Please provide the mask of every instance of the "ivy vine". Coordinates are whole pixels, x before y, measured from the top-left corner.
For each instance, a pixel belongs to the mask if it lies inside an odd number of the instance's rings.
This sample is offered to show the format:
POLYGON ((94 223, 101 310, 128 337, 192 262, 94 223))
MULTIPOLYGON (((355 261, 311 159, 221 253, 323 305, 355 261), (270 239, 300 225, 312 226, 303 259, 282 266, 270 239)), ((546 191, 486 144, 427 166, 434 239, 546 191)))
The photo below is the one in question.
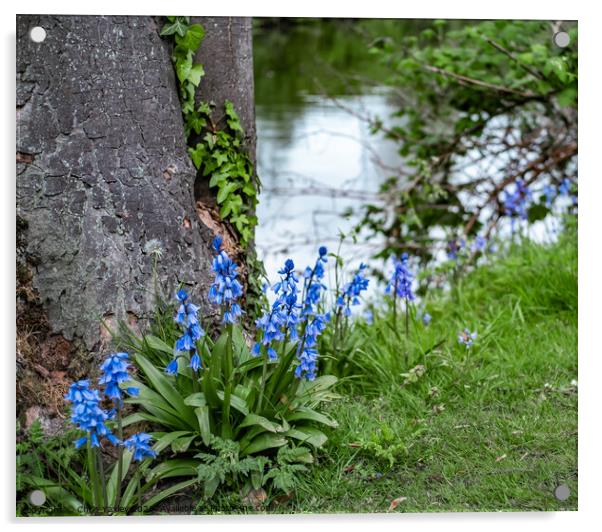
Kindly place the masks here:
POLYGON ((228 220, 239 234, 241 246, 245 249, 252 238, 257 221, 255 213, 259 184, 258 178, 254 178, 253 164, 244 148, 244 132, 232 102, 225 100, 223 118, 216 122, 213 118, 214 104, 207 102, 195 103, 195 93, 205 72, 201 63, 194 63, 194 55, 200 46, 205 34, 203 26, 199 24, 190 24, 189 17, 179 16, 167 16, 167 22, 161 30, 161 36, 173 36, 174 44, 172 59, 177 77, 186 137, 192 162, 201 175, 209 179, 209 186, 217 189, 217 200, 222 220, 228 220), (220 129, 220 122, 225 122, 220 129), (191 139, 196 142, 191 146, 191 139))
MULTIPOLYGON (((220 129, 213 119, 213 104, 203 101, 196 105, 195 100, 196 89, 205 73, 202 64, 194 63, 194 55, 202 43, 206 31, 201 24, 191 24, 188 16, 168 16, 160 34, 173 39, 172 61, 176 73, 184 123, 184 132, 193 164, 209 182, 210 187, 217 189, 217 201, 222 219, 230 222, 238 233, 242 247, 246 249, 253 235, 257 220, 255 209, 257 204, 260 181, 254 174, 253 165, 243 147, 244 132, 232 102, 226 100, 224 107, 225 124, 220 129), (192 138, 196 144, 191 145, 192 138)), ((265 277, 265 269, 252 250, 245 259, 249 273, 247 280, 247 315, 250 320, 261 313, 265 298, 262 288, 262 281, 265 277)))

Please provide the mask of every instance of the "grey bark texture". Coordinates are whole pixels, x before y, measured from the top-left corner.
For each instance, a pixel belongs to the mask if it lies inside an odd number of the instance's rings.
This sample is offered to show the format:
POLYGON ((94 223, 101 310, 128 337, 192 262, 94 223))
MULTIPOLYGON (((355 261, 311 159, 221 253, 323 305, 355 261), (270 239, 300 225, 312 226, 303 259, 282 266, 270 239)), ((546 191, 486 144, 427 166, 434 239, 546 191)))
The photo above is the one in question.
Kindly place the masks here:
MULTIPOLYGON (((201 24, 205 30, 205 36, 195 56, 194 63, 202 63, 205 72, 197 91, 195 98, 197 102, 213 102, 215 106, 213 118, 218 125, 223 127, 224 111, 224 102, 228 100, 232 101, 245 133, 245 147, 255 167, 256 141, 252 33, 252 19, 247 17, 191 17, 191 24, 201 24)), ((211 203, 213 196, 205 179, 199 178, 196 187, 196 198, 205 203, 211 203)))
MULTIPOLYGON (((134 323, 147 318, 153 307, 154 287, 153 265, 156 258, 156 282, 169 298, 180 281, 189 285, 194 300, 201 302, 203 314, 212 313, 205 297, 210 281, 211 241, 215 232, 197 219, 194 194, 195 170, 186 152, 180 106, 168 43, 160 38, 156 20, 150 17, 36 16, 17 16, 17 308, 18 336, 32 332, 35 341, 27 340, 17 356, 39 357, 39 375, 44 378, 74 378, 99 358, 106 346, 101 320, 127 319, 134 323), (48 34, 44 42, 35 44, 28 36, 33 26, 42 26, 48 34), (152 253, 160 248, 162 256, 152 253)), ((230 77, 205 57, 207 90, 213 99, 245 97, 242 93, 231 93, 230 77)), ((253 110, 244 114, 245 127, 255 136, 253 110)), ((27 366, 27 361, 19 360, 18 369, 27 366)), ((237 40, 228 49, 236 53, 237 40)), ((206 29, 210 40, 211 24, 206 29)))

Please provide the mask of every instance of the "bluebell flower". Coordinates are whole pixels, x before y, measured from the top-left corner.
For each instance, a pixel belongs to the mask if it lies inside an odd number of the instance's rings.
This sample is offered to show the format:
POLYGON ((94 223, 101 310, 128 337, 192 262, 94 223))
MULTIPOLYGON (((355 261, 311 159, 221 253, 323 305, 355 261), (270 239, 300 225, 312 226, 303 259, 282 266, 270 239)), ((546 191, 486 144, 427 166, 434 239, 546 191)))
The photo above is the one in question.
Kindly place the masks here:
MULTIPOLYGON (((130 364, 128 363, 129 355, 124 352, 120 352, 109 355, 104 361, 101 366, 102 375, 99 380, 99 384, 105 386, 104 394, 120 406, 122 402, 122 391, 119 384, 131 380, 129 373, 130 364)), ((135 396, 139 395, 139 389, 133 386, 126 388, 126 392, 130 395, 135 396)))
MULTIPOLYGON (((190 362, 189 366, 196 372, 200 366, 200 360, 196 348, 196 342, 206 334, 199 322, 198 315, 199 307, 191 302, 188 295, 185 290, 179 290, 176 295, 176 300, 180 302, 174 320, 183 329, 182 334, 176 341, 175 346, 175 350, 179 352, 188 352, 190 355, 190 362)), ((168 365, 165 370, 168 375, 176 375, 178 369, 177 358, 174 358, 168 365)))
POLYGON ((563 178, 565 179, 562 179, 561 183, 558 188, 560 194, 563 195, 568 196, 570 192, 571 186, 571 181, 567 178, 563 178))
POLYGON ((317 304, 320 300, 321 294, 326 288, 322 281, 325 274, 324 264, 327 264, 327 249, 324 245, 319 248, 319 255, 315 263, 313 268, 307 267, 304 272, 304 285, 303 289, 304 297, 302 314, 305 316, 313 313, 317 304))
POLYGON ((307 347, 298 356, 299 363, 295 369, 295 376, 298 378, 304 378, 310 381, 315 380, 316 376, 318 352, 315 348, 307 347))
POLYGON ((166 373, 173 376, 177 374, 178 372, 178 363, 177 358, 173 358, 167 366, 165 370, 166 373))
POLYGON ((72 384, 65 396, 65 400, 72 403, 71 416, 71 422, 81 430, 87 432, 86 436, 82 437, 75 441, 76 449, 84 445, 89 441, 92 447, 99 447, 101 439, 104 438, 114 445, 120 444, 118 438, 114 436, 110 429, 106 426, 106 422, 112 418, 112 414, 100 407, 101 397, 98 390, 90 389, 88 380, 81 380, 72 384))
POLYGON ((372 323, 373 325, 374 319, 373 312, 370 310, 366 310, 364 313, 364 318, 367 324, 371 325, 372 323))
POLYGON ((550 184, 546 184, 543 189, 545 196, 545 205, 549 208, 552 206, 556 193, 555 187, 550 184))
POLYGON ((503 204, 506 215, 512 219, 512 226, 514 229, 514 224, 516 219, 526 220, 528 218, 527 209, 532 198, 531 190, 526 185, 522 179, 516 179, 514 191, 506 190, 504 192, 503 204))
POLYGON ((432 316, 427 312, 424 312, 422 316, 422 321, 425 326, 428 326, 432 320, 432 316))
POLYGON ((456 260, 462 253, 466 247, 466 242, 464 238, 456 239, 458 238, 453 238, 447 242, 447 251, 446 251, 448 259, 452 260, 456 260))
POLYGON ((131 437, 124 441, 124 446, 133 453, 133 461, 141 461, 147 458, 154 458, 157 456, 157 452, 153 450, 150 444, 152 436, 143 432, 132 435, 131 437))
POLYGON ((388 295, 392 293, 395 298, 397 297, 405 299, 406 302, 415 300, 415 296, 412 290, 412 284, 414 276, 408 267, 408 257, 407 253, 403 253, 400 261, 394 257, 394 270, 385 291, 388 295))
POLYGON ((474 343, 474 341, 477 337, 477 332, 471 332, 467 327, 461 332, 459 333, 458 338, 459 343, 464 344, 468 350, 474 343))
POLYGON ((358 270, 354 276, 351 282, 345 284, 343 288, 342 293, 337 299, 337 306, 343 309, 343 314, 350 317, 351 313, 350 305, 360 305, 359 295, 368 288, 369 281, 365 276, 365 271, 367 268, 367 264, 361 263, 358 270))
POLYGON ((217 305, 224 306, 224 310, 223 323, 235 323, 242 313, 240 306, 236 302, 242 295, 243 291, 242 286, 238 280, 238 266, 227 254, 222 248, 222 239, 218 235, 213 242, 213 247, 217 254, 213 259, 212 270, 215 274, 214 281, 210 287, 208 296, 210 302, 217 305))
POLYGON ((471 249, 473 253, 480 252, 484 251, 486 247, 487 243, 487 241, 483 236, 479 235, 477 235, 471 247, 471 249))
POLYGON ((199 353, 195 351, 191 356, 189 365, 192 370, 197 372, 201 364, 200 358, 198 354, 199 353))
POLYGON ((278 295, 269 312, 256 320, 256 327, 264 333, 261 340, 256 343, 252 352, 257 357, 261 352, 261 345, 265 346, 269 359, 274 360, 277 356, 272 346, 273 341, 283 341, 287 335, 289 340, 296 341, 298 337, 297 328, 301 306, 298 302, 298 279, 294 271, 294 262, 288 258, 283 268, 279 271, 280 279, 273 287, 274 292, 278 295))

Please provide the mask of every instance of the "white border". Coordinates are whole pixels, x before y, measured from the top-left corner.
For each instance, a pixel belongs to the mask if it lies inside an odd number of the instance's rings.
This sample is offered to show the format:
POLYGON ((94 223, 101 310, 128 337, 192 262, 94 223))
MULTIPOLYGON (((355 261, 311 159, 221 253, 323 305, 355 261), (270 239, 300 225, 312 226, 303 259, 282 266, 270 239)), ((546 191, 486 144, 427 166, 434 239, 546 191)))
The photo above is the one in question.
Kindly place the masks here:
POLYGON ((601 297, 600 256, 600 207, 602 171, 601 99, 600 58, 602 32, 594 1, 562 1, 528 2, 524 0, 505 0, 499 3, 467 0, 412 2, 374 0, 351 3, 306 0, 302 2, 264 1, 209 2, 202 0, 191 2, 173 2, 146 0, 139 8, 118 0, 105 0, 101 3, 74 1, 22 1, 14 8, 2 4, 2 23, 3 65, 1 83, 4 139, 2 157, 5 171, 2 177, 2 224, 0 248, 6 258, 1 262, 4 268, 1 329, 4 388, 2 457, 3 461, 1 490, 2 514, 8 526, 43 524, 49 531, 85 525, 87 530, 99 530, 109 525, 120 528, 129 525, 155 530, 169 523, 177 524, 178 528, 213 529, 216 525, 248 530, 295 530, 345 528, 350 530, 371 527, 394 530, 403 528, 451 531, 520 529, 547 530, 588 529, 587 523, 600 521, 597 511, 601 504, 600 436, 599 381, 602 377, 600 338, 596 334, 601 297), (579 392, 579 511, 563 513, 460 514, 335 515, 315 516, 238 516, 208 517, 174 516, 139 518, 88 518, 82 519, 70 518, 16 521, 14 517, 14 306, 15 186, 14 177, 15 13, 48 13, 71 14, 187 14, 265 16, 446 18, 570 19, 579 21, 580 112, 579 249, 579 392))

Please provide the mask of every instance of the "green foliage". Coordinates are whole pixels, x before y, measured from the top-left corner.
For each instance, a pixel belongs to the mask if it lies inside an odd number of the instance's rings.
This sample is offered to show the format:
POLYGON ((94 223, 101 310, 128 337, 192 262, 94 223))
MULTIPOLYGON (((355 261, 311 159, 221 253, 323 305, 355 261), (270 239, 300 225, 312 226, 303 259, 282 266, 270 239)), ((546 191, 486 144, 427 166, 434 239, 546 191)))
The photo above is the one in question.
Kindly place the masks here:
MULTIPOLYGON (((208 108, 198 110, 205 122, 211 125, 199 142, 188 150, 195 166, 209 181, 209 186, 217 189, 217 202, 220 207, 220 216, 230 221, 240 236, 242 245, 246 246, 253 236, 253 230, 257 223, 257 218, 254 213, 257 202, 257 191, 253 171, 253 166, 247 154, 241 149, 243 141, 243 131, 238 117, 231 102, 226 100, 225 107, 226 126, 218 131, 210 117, 210 113, 208 108)), ((195 133, 201 132, 195 129, 195 133)))
POLYGON ((260 183, 254 172, 253 164, 244 149, 244 132, 232 102, 225 101, 223 115, 219 120, 213 120, 214 108, 212 103, 204 101, 197 105, 195 101, 195 95, 204 73, 203 65, 194 62, 194 56, 206 34, 202 25, 189 23, 189 17, 179 17, 169 16, 161 32, 162 36, 173 37, 174 45, 172 59, 178 80, 186 140, 191 144, 189 152, 195 167, 209 182, 209 186, 217 190, 217 202, 220 208, 221 218, 230 222, 235 228, 244 248, 251 241, 257 221, 255 211, 260 183), (224 122, 223 127, 219 127, 220 122, 224 122))
MULTIPOLYGON (((410 336, 422 337, 425 347, 445 338, 445 342, 426 355, 425 373, 412 382, 394 372, 403 372, 403 351, 392 342, 385 344, 376 330, 368 331, 364 344, 382 345, 392 360, 373 364, 372 351, 356 358, 358 379, 345 379, 339 388, 345 399, 333 403, 328 412, 339 421, 339 428, 329 435, 326 458, 304 478, 286 512, 364 512, 387 511, 392 500, 406 496, 397 511, 407 512, 576 510, 578 505, 577 416, 577 347, 577 243, 575 229, 570 227, 555 245, 539 245, 525 240, 502 251, 501 258, 460 278, 456 296, 439 290, 425 296, 427 308, 433 319, 428 328, 417 323, 410 336), (468 324, 480 333, 472 351, 458 344, 455 333, 468 324), (556 499, 553 492, 560 483, 568 486, 572 494, 566 502, 556 499), (378 378, 371 378, 380 365, 384 367, 378 378)), ((373 328, 377 329, 388 316, 376 313, 373 328)))
POLYGON ((332 351, 327 340, 320 347, 331 359, 329 369, 347 382, 350 387, 367 395, 379 394, 384 389, 396 388, 406 390, 410 401, 413 390, 429 377, 429 373, 449 367, 456 356, 467 356, 487 349, 488 343, 496 341, 493 332, 504 323, 513 323, 518 320, 523 327, 535 326, 543 314, 577 313, 577 256, 575 220, 568 219, 565 229, 557 243, 545 245, 523 240, 519 243, 507 243, 507 249, 495 260, 456 278, 453 291, 433 288, 424 295, 423 305, 432 316, 432 323, 426 327, 417 316, 416 309, 411 308, 409 315, 409 334, 405 334, 401 325, 395 327, 391 308, 373 309, 373 324, 356 318, 343 349, 332 351), (457 334, 467 326, 479 333, 477 342, 470 352, 457 342, 457 334), (466 317, 475 314, 479 321, 471 321, 466 317), (489 303, 496 300, 495 307, 489 303))
MULTIPOLYGON (((553 44, 551 24, 545 21, 500 21, 454 23, 435 21, 418 35, 410 35, 400 40, 377 38, 372 42, 371 53, 391 70, 386 82, 398 97, 398 110, 390 120, 373 120, 372 129, 398 145, 399 153, 406 159, 407 169, 383 183, 381 191, 387 199, 386 205, 365 205, 360 225, 370 238, 379 234, 386 244, 378 255, 384 257, 405 251, 431 259, 441 238, 450 238, 462 233, 473 235, 481 231, 490 235, 505 214, 500 192, 520 178, 539 192, 546 182, 557 186, 563 178, 576 178, 577 130, 577 27, 570 24, 565 28, 571 36, 571 44, 563 49, 553 44)), ((543 219, 549 211, 543 198, 536 198, 529 213, 530 222, 543 219)))
MULTIPOLYGON (((24 515, 121 515, 139 511, 146 512, 176 492, 194 484, 196 480, 186 479, 163 489, 155 489, 159 481, 183 475, 182 464, 175 460, 168 460, 152 467, 153 461, 145 460, 135 467, 132 461, 132 453, 126 450, 123 454, 122 477, 119 481, 117 463, 109 470, 103 480, 107 495, 107 504, 99 504, 95 499, 92 470, 85 453, 75 448, 73 442, 76 438, 76 431, 68 431, 61 435, 50 438, 45 438, 37 421, 17 440, 17 515, 24 515), (36 489, 43 491, 47 499, 46 503, 39 507, 32 505, 28 499, 29 494, 36 489), (117 487, 122 484, 123 495, 117 505, 117 487)), ((173 434, 153 433, 157 440, 153 448, 158 454, 172 443, 173 434)))
POLYGON ((407 457, 408 453, 406 445, 403 441, 410 438, 405 434, 402 435, 391 428, 388 424, 384 423, 379 427, 378 431, 373 432, 367 440, 363 440, 359 444, 360 449, 365 453, 387 463, 391 469, 400 459, 407 457))
MULTIPOLYGON (((331 389, 337 379, 332 376, 322 376, 312 382, 297 379, 294 375, 295 345, 281 345, 282 356, 275 362, 252 356, 239 325, 229 325, 215 341, 205 336, 198 343, 197 348, 204 366, 196 378, 187 363, 181 363, 177 377, 167 376, 162 370, 173 357, 173 346, 179 334, 172 325, 174 309, 166 305, 163 312, 158 314, 148 334, 138 337, 123 325, 120 345, 131 353, 139 372, 133 384, 141 389, 139 396, 130 398, 126 402, 140 406, 139 410, 124 419, 124 427, 141 421, 162 427, 174 436, 171 442, 171 451, 185 457, 187 470, 190 475, 202 464, 205 494, 209 495, 230 476, 243 472, 236 469, 224 470, 221 474, 210 475, 230 453, 241 459, 273 456, 281 449, 288 461, 297 454, 297 462, 312 462, 314 453, 328 440, 321 427, 336 427, 336 422, 321 411, 323 403, 335 397, 331 389), (218 449, 218 455, 210 459, 206 449, 218 449)), ((282 486, 291 484, 289 476, 300 469, 282 463, 278 474, 274 471, 267 478, 282 486)), ((251 461, 243 461, 241 467, 250 467, 251 461)))

